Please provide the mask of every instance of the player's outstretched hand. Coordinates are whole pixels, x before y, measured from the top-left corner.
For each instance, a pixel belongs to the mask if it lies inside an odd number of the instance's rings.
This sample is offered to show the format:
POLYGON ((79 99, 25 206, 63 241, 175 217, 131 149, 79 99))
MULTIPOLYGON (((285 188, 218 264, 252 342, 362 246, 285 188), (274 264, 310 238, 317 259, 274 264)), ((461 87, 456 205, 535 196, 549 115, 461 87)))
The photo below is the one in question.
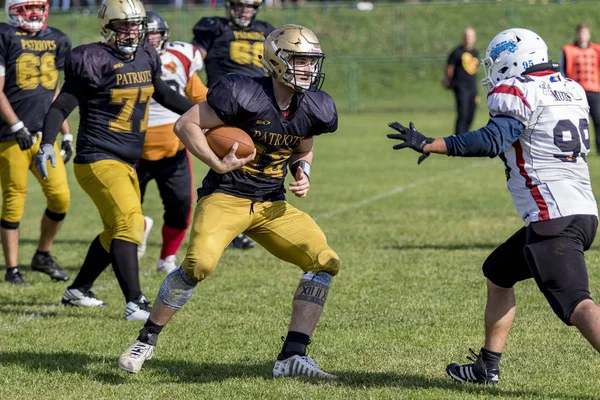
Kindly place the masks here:
POLYGON ((295 177, 296 181, 294 182, 290 182, 289 187, 290 191, 297 197, 302 198, 306 196, 310 188, 310 181, 308 177, 304 173, 303 168, 297 168, 296 175, 295 177))
POLYGON ((235 170, 243 166, 254 159, 256 155, 256 149, 248 156, 244 158, 237 158, 235 153, 238 147, 238 143, 236 141, 232 146, 230 151, 225 157, 221 159, 219 164, 217 168, 213 168, 217 173, 222 174, 235 170))
POLYGON ((427 137, 415 129, 413 122, 410 123, 408 128, 395 121, 388 124, 389 127, 399 132, 398 134, 393 133, 387 135, 388 138, 402 141, 402 143, 394 145, 392 149, 397 150, 405 148, 410 148, 422 154, 418 160, 418 165, 429 156, 429 153, 424 153, 423 149, 426 144, 432 143, 435 139, 427 137))
POLYGON ((56 168, 56 154, 53 145, 49 144, 42 144, 35 158, 35 166, 42 179, 46 179, 48 175, 47 164, 47 160, 50 160, 52 168, 56 168))

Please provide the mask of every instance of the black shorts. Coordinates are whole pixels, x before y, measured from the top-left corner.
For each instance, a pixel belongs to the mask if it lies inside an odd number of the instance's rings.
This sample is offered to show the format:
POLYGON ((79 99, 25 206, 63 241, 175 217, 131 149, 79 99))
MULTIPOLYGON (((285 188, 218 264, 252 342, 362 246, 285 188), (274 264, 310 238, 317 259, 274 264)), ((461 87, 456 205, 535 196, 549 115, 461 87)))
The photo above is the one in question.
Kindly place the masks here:
POLYGON ((156 180, 159 191, 164 207, 164 221, 166 226, 177 229, 185 229, 189 224, 191 210, 193 199, 193 186, 192 179, 191 164, 187 150, 184 149, 176 153, 174 157, 164 158, 160 160, 152 161, 143 159, 139 160, 136 168, 140 185, 141 194, 143 202, 147 185, 152 179, 156 180))
POLYGON ((598 225, 598 217, 590 215, 575 215, 546 221, 534 222, 518 231, 511 237, 492 252, 483 265, 483 273, 493 284, 506 288, 512 288, 516 282, 533 278, 557 315, 567 324, 574 308, 583 300, 591 298, 588 285, 588 277, 584 253, 593 243, 598 225))

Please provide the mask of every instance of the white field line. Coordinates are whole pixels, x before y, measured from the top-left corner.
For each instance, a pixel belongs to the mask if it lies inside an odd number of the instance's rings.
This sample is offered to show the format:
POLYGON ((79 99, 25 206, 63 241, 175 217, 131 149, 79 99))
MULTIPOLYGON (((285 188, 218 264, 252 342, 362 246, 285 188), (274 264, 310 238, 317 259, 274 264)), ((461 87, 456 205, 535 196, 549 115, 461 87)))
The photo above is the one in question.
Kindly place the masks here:
POLYGON ((8 331, 13 330, 19 326, 32 320, 38 318, 43 317, 47 313, 52 313, 59 305, 52 305, 50 306, 43 306, 41 310, 37 312, 29 313, 21 315, 15 322, 10 324, 6 323, 0 323, 0 331, 8 331))
POLYGON ((380 193, 371 197, 352 203, 346 206, 331 210, 327 212, 318 214, 312 218, 316 221, 328 218, 356 209, 385 198, 390 197, 395 195, 439 180, 450 175, 454 175, 462 171, 472 169, 478 166, 486 164, 490 164, 492 160, 479 160, 459 168, 445 171, 406 185, 398 186, 386 192, 380 193))
MULTIPOLYGON (((8 331, 13 330, 19 326, 28 322, 34 319, 44 317, 48 312, 48 314, 53 312, 59 308, 63 308, 65 307, 58 303, 57 304, 45 306, 41 306, 40 311, 31 313, 23 313, 15 322, 11 323, 4 323, 0 322, 0 331, 8 331)), ((99 289, 101 291, 112 287, 113 285, 103 284, 101 285, 94 286, 95 291, 99 289)), ((62 297, 62 293, 60 296, 62 297)))

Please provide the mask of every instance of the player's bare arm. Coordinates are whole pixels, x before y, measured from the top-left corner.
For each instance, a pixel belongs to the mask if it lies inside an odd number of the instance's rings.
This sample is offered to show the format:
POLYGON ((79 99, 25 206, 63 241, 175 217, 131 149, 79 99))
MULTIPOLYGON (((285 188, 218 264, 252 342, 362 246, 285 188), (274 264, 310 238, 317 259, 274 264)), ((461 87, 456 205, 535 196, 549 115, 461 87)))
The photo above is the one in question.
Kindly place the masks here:
POLYGON ((222 174, 232 171, 241 167, 255 158, 256 150, 246 158, 238 159, 235 155, 238 146, 235 142, 229 154, 222 159, 219 158, 208 145, 203 129, 210 129, 225 124, 216 114, 212 108, 205 102, 196 105, 186 112, 176 123, 174 127, 174 132, 184 144, 190 152, 216 172, 222 174))
POLYGON ((206 58, 207 52, 203 47, 198 47, 198 51, 199 50, 203 60, 206 58))
POLYGON ((5 76, 0 76, 0 115, 7 124, 12 126, 14 124, 19 121, 18 117, 11 106, 9 101, 4 92, 5 80, 5 76))
POLYGON ((290 169, 294 176, 296 182, 290 182, 289 189, 295 196, 301 198, 306 196, 310 188, 310 170, 313 159, 314 138, 304 139, 294 150, 289 161, 290 169))
POLYGON ((9 125, 12 132, 15 133, 16 138, 21 150, 25 150, 31 147, 34 143, 30 133, 25 125, 18 118, 4 92, 5 80, 5 76, 0 76, 0 115, 5 122, 9 125))

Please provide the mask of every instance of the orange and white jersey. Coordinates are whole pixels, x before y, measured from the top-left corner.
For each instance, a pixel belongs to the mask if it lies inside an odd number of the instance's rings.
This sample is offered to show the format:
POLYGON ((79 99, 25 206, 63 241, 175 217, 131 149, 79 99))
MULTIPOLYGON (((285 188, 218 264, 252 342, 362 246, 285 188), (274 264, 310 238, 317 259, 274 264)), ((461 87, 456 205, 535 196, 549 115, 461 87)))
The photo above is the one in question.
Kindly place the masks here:
MULTIPOLYGON (((192 79, 203 66, 202 56, 198 50, 191 44, 177 41, 167 43, 164 50, 159 52, 162 64, 162 72, 161 79, 166 83, 174 90, 178 91, 182 96, 186 96, 196 103, 193 98, 188 95, 192 79)), ((179 115, 167 109, 159 104, 153 99, 150 105, 148 127, 156 126, 173 123, 179 118, 179 115)))
POLYGON ((578 214, 589 215, 599 215, 590 180, 588 165, 586 159, 590 149, 590 137, 588 123, 589 108, 585 93, 580 85, 556 72, 550 71, 540 71, 508 79, 495 86, 488 96, 488 106, 491 116, 507 115, 520 121, 525 125, 525 129, 518 139, 504 153, 502 157, 506 165, 508 179, 507 184, 515 206, 527 226, 531 222, 540 221, 578 214))
MULTIPOLYGON (((175 41, 167 43, 164 50, 159 52, 162 64, 162 72, 161 79, 174 90, 183 96, 187 97, 194 103, 204 102, 208 90, 199 77, 197 73, 203 66, 202 56, 195 46, 188 43, 175 41)), ((148 125, 142 158, 149 160, 155 160, 174 156, 177 151, 183 149, 183 145, 173 132, 173 125, 180 116, 164 107, 152 99, 150 104, 148 125)))

